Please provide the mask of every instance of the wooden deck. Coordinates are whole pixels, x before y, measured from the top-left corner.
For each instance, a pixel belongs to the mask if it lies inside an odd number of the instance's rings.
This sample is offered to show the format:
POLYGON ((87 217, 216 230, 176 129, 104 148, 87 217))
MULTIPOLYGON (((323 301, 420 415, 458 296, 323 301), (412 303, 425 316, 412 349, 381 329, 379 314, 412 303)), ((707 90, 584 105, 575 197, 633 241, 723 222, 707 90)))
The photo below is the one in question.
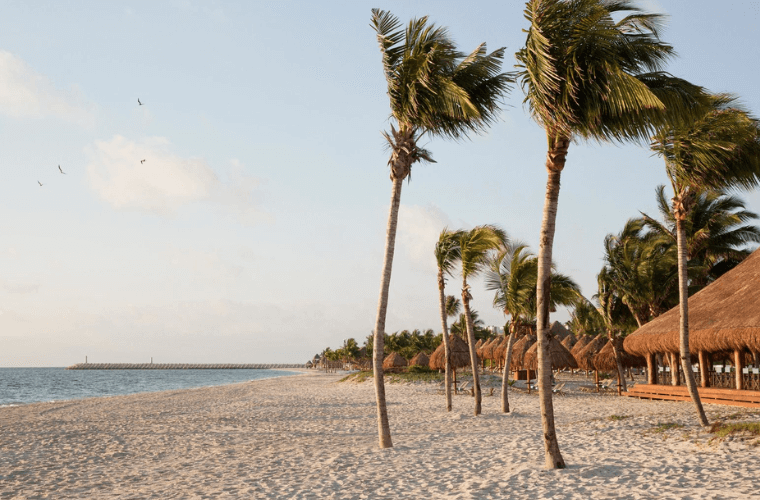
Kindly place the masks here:
MULTIPOLYGON (((736 406, 751 407, 760 407, 760 391, 752 391, 731 389, 711 388, 703 388, 699 387, 698 392, 703 403, 719 404, 736 406)), ((621 394, 625 396, 646 399, 680 401, 691 401, 688 390, 686 386, 637 384, 621 394)))

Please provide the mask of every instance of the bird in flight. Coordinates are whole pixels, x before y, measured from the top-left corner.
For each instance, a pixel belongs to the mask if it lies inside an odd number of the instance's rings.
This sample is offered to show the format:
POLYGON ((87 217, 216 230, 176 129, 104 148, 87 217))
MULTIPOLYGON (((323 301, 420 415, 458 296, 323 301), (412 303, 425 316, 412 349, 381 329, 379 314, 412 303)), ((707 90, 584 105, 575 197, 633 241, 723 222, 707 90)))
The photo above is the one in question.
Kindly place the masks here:
POLYGON ((62 169, 60 165, 58 165, 59 170, 61 174, 66 174, 66 173, 62 171, 62 169))
POLYGON ((43 186, 43 185, 39 180, 38 182, 39 186, 43 186))
POLYGON ((147 160, 143 159, 141 160, 141 164, 142 164, 147 160))
POLYGON ((137 100, 139 105, 143 105, 143 102, 142 104, 139 98, 137 100))

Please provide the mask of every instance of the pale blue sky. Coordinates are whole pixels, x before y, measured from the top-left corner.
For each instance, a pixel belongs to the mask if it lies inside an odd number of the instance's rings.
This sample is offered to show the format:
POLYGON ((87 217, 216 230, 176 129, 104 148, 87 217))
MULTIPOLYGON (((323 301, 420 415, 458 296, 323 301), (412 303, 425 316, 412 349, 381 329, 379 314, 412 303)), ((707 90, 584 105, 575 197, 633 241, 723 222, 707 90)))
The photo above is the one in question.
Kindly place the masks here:
MULTIPOLYGON (((99 361, 224 362, 300 362, 350 336, 362 342, 374 324, 390 187, 381 131, 388 128, 389 111, 377 44, 369 23, 371 7, 388 9, 404 21, 423 14, 448 27, 464 52, 485 41, 491 50, 507 45, 507 70, 524 40, 523 2, 486 2, 465 8, 461 2, 175 2, 5 2, 0 24, 0 200, 0 366, 63 366, 88 359, 99 361)), ((545 183, 543 131, 526 117, 518 87, 506 101, 501 119, 486 135, 458 143, 433 140, 428 145, 438 163, 414 167, 411 183, 404 185, 387 329, 440 328, 432 243, 444 225, 457 228, 495 222, 536 249, 545 183)), ((640 211, 654 212, 654 186, 666 182, 662 162, 642 147, 573 144, 563 177, 554 254, 560 270, 576 278, 588 297, 595 291, 604 237, 640 211)), ((760 2, 655 0, 641 3, 671 16, 664 37, 680 54, 669 71, 713 90, 736 92, 750 109, 759 112, 758 79, 760 2)), ((504 317, 490 306, 492 297, 477 285, 473 304, 488 324, 503 325, 504 317)), ((760 212, 760 194, 742 194, 751 209, 760 212)), ((458 280, 447 291, 458 295, 458 280)))

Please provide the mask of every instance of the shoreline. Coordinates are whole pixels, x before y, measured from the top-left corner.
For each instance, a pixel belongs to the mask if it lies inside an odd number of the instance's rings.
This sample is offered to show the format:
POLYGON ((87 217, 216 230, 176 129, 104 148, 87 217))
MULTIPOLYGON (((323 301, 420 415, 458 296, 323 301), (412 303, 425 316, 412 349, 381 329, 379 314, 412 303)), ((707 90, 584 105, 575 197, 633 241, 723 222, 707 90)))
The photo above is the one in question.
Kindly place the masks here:
MULTIPOLYGON (((306 371, 298 375, 217 386, 0 408, 0 497, 39 497, 53 493, 62 498, 174 498, 195 497, 248 498, 500 498, 637 499, 660 498, 750 498, 760 491, 759 447, 737 439, 709 442, 711 435, 697 425, 693 407, 687 403, 648 401, 605 395, 572 393, 554 398, 560 447, 569 467, 563 470, 544 471, 538 395, 510 392, 511 414, 500 414, 498 397, 483 397, 483 415, 472 417, 472 397, 455 395, 453 412, 444 412, 444 397, 436 393, 434 384, 386 384, 386 391, 394 448, 379 450, 373 382, 335 383, 345 375, 306 371)), ((711 422, 729 417, 759 421, 759 411, 705 404, 711 422)))

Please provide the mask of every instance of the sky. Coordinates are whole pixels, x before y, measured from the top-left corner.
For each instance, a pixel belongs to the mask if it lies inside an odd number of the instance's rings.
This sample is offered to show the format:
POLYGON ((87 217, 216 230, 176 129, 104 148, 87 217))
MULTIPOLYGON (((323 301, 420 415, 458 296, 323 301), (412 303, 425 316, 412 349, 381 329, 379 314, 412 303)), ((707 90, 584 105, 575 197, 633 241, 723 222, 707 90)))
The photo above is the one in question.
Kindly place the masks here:
MULTIPOLYGON (((389 10, 403 22, 427 14, 433 23, 447 26, 462 52, 486 41, 489 51, 506 46, 505 70, 513 70, 515 53, 524 43, 523 1, 481 2, 472 8, 455 1, 391 1, 380 4, 356 0, 341 2, 234 2, 230 1, 102 2, 4 2, 0 25, 0 353, 0 366, 65 366, 86 360, 100 362, 298 363, 353 336, 361 344, 374 327, 391 188, 382 132, 390 127, 388 98, 375 34, 369 25, 371 7, 389 10)), ((425 143, 438 163, 415 166, 403 188, 386 330, 440 328, 434 245, 440 230, 496 223, 537 252, 546 178, 544 132, 528 117, 519 85, 505 99, 499 121, 485 133, 457 142, 433 139, 425 143)), ((605 234, 619 232, 628 218, 655 212, 655 187, 666 182, 663 162, 642 146, 572 143, 562 180, 553 257, 560 271, 575 278, 588 298, 595 293, 605 234)), ((679 54, 667 70, 711 90, 736 93, 748 108, 759 114, 760 1, 650 0, 639 4, 670 17, 663 37, 679 54)), ((505 317, 491 306, 493 295, 476 280, 472 305, 488 325, 504 325, 505 317)), ((741 193, 750 210, 760 212, 760 192, 741 193)), ((450 278, 446 293, 460 295, 461 281, 450 278)), ((560 309, 551 320, 567 321, 568 312, 560 309)))

